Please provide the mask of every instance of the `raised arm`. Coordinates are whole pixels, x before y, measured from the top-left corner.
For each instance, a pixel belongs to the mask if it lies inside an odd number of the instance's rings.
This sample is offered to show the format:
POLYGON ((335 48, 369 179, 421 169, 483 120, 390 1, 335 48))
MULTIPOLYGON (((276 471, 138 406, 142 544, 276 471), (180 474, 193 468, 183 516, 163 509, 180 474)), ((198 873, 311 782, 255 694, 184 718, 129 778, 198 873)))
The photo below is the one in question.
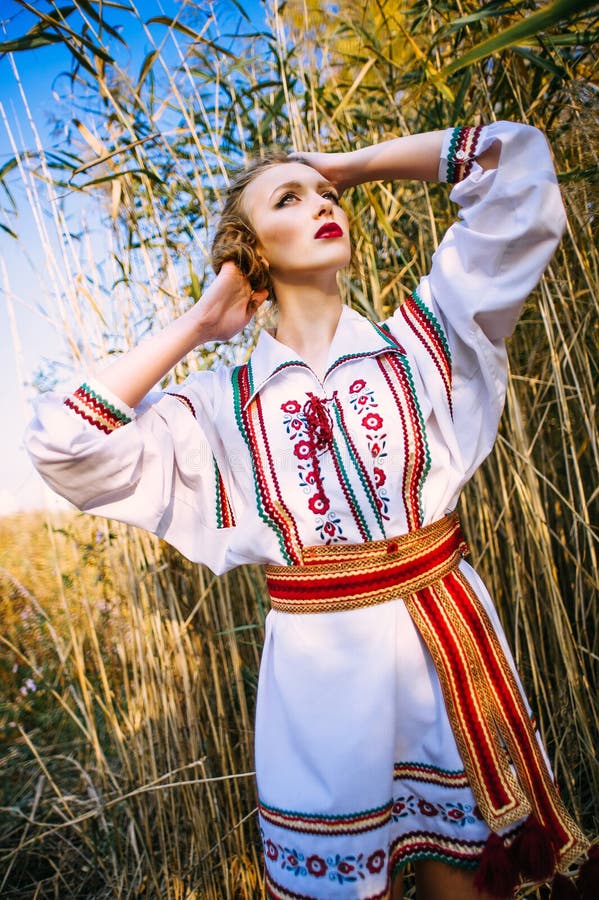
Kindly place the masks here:
POLYGON ((26 434, 26 444, 35 466, 49 486, 80 509, 140 526, 168 540, 188 557, 221 572, 229 567, 229 547, 236 524, 228 459, 214 421, 228 381, 226 369, 195 372, 172 392, 148 392, 189 350, 206 341, 227 340, 246 325, 258 305, 266 298, 266 292, 251 292, 250 286, 233 263, 225 263, 213 283, 194 307, 164 329, 89 378, 72 393, 48 392, 35 401, 35 414, 26 434))
POLYGON ((199 301, 188 311, 157 334, 126 353, 109 366, 98 371, 97 376, 105 386, 131 408, 136 407, 151 389, 189 352, 199 345, 211 341, 227 341, 247 325, 256 309, 267 298, 267 291, 252 292, 247 281, 231 261, 223 265, 218 275, 199 301))
MULTIPOLYGON (((354 151, 337 153, 302 153, 296 155, 318 170, 341 190, 366 182, 386 180, 414 180, 439 181, 439 162, 445 131, 434 131, 424 133, 409 135, 375 144, 354 151)), ((483 170, 494 168, 499 164, 500 143, 495 142, 480 154, 467 157, 476 160, 483 170)))

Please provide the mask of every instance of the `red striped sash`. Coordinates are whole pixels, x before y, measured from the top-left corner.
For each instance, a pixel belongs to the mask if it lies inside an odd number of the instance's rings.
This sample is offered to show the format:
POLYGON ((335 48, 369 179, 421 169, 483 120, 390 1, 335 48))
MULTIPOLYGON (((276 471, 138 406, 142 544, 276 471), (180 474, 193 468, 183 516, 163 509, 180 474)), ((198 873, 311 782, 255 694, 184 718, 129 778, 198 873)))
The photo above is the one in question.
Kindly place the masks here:
POLYGON ((532 813, 547 835, 554 852, 556 865, 562 870, 583 853, 589 843, 567 811, 560 798, 535 735, 527 709, 510 664, 486 610, 467 579, 457 566, 468 551, 457 516, 454 512, 435 523, 399 537, 355 545, 326 545, 303 548, 303 565, 265 566, 272 607, 285 612, 308 613, 355 609, 402 597, 435 663, 452 728, 479 810, 493 833, 510 826, 532 813))

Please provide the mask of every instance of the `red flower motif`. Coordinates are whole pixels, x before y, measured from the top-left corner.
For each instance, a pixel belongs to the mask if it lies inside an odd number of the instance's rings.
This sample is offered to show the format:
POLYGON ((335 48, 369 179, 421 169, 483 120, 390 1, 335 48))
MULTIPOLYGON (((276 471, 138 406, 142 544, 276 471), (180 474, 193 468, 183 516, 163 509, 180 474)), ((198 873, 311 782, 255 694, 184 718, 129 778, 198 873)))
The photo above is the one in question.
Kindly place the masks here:
POLYGON ((452 819, 457 820, 464 818, 464 812, 458 809, 454 809, 447 810, 447 816, 452 819))
POLYGON ((368 397, 366 395, 362 395, 364 396, 359 397, 357 401, 358 405, 364 405, 369 402, 368 401, 368 397))
POLYGON ((302 427, 302 421, 299 419, 292 419, 289 424, 291 428, 292 428, 297 431, 301 429, 302 427))
POLYGON ((327 868, 325 861, 318 856, 312 855, 306 860, 306 865, 308 872, 316 877, 322 877, 326 874, 327 868))
POLYGON ((329 509, 330 503, 329 499, 322 492, 318 492, 310 498, 308 505, 311 511, 316 514, 323 514, 329 509))
POLYGON ((323 531, 329 536, 334 536, 336 532, 336 527, 331 521, 326 521, 323 527, 323 531))
POLYGON ((296 443, 294 447, 294 455, 300 459, 308 459, 312 454, 312 447, 309 441, 301 440, 296 443))
POLYGON ((351 393, 358 393, 365 387, 366 383, 363 379, 358 379, 352 383, 349 389, 351 393))
POLYGON ((431 817, 438 815, 438 811, 436 807, 426 801, 422 799, 418 801, 418 807, 421 813, 426 816, 431 817))
POLYGON ((370 449, 372 457, 376 458, 377 457, 378 457, 381 452, 381 446, 377 443, 376 442, 372 444, 370 449))
POLYGON ((267 857, 272 861, 276 861, 278 858, 278 850, 275 844, 269 839, 265 843, 266 853, 267 857))
POLYGON ((299 412, 300 408, 300 404, 296 401, 292 400, 286 402, 282 404, 281 408, 284 412, 292 414, 299 412))
POLYGON ((304 478, 307 484, 313 485, 318 483, 317 473, 312 469, 311 469, 304 473, 304 478))
POLYGON ((385 853, 381 848, 369 856, 366 862, 366 866, 369 872, 374 874, 380 872, 384 865, 385 857, 385 853))
POLYGON ((340 873, 345 875, 349 874, 354 870, 354 866, 350 864, 345 861, 338 862, 337 868, 340 873))
POLYGON ((396 815, 400 814, 406 808, 406 804, 404 802, 400 801, 396 801, 393 805, 392 809, 392 813, 396 815))
POLYGON ((362 420, 362 425, 369 430, 374 431, 378 429, 383 425, 383 421, 380 415, 376 413, 368 413, 362 420))
POLYGON ((299 861, 297 857, 293 854, 289 854, 286 861, 288 866, 292 868, 294 868, 298 866, 299 865, 299 861))
POLYGON ((374 467, 374 478, 376 487, 382 486, 386 481, 386 474, 382 469, 378 467, 374 467))

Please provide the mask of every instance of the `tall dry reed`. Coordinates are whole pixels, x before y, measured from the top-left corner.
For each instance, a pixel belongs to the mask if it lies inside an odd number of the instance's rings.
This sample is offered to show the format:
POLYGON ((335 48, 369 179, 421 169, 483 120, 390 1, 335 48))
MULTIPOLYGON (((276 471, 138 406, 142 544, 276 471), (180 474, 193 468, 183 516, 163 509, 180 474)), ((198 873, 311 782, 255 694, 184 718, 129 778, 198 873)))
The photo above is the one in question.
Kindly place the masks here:
MULTIPOLYGON (((523 18, 522 8, 497 14, 474 3, 339 3, 337 12, 320 4, 290 1, 279 12, 272 7, 264 34, 228 39, 222 18, 207 16, 203 3, 188 3, 177 21, 143 25, 144 5, 132 11, 151 49, 135 74, 93 51, 117 41, 98 21, 98 8, 76 2, 74 14, 56 14, 56 33, 84 60, 73 80, 77 140, 60 154, 47 154, 30 117, 33 157, 25 157, 13 137, 17 173, 34 214, 49 273, 39 292, 47 318, 65 337, 65 358, 76 368, 130 345, 176 316, 198 297, 206 280, 210 224, 231 168, 271 146, 349 148, 386 137, 467 122, 514 117, 545 129, 554 149, 569 215, 569 232, 541 284, 529 301, 510 349, 512 374, 501 432, 495 451, 466 490, 461 509, 479 567, 498 603, 568 805, 596 833, 599 789, 597 706, 597 466, 596 379, 599 258, 595 233, 597 129, 596 67, 590 14, 556 25, 540 37, 443 74, 465 50, 523 18), (75 241, 61 196, 71 184, 97 197, 105 244, 99 248, 92 212, 75 241)), ((42 521, 22 517, 2 522, 2 728, 0 894, 12 898, 254 898, 263 895, 252 770, 252 720, 266 597, 261 573, 250 566, 218 580, 154 539, 118 525, 74 516, 42 521)), ((446 187, 407 183, 362 187, 346 198, 356 246, 354 269, 342 285, 348 302, 376 318, 388 313, 412 289, 452 216, 446 187)), ((175 375, 247 354, 252 334, 232 346, 196 352, 178 366, 175 375)), ((15 53, 15 78, 23 58, 15 53)))

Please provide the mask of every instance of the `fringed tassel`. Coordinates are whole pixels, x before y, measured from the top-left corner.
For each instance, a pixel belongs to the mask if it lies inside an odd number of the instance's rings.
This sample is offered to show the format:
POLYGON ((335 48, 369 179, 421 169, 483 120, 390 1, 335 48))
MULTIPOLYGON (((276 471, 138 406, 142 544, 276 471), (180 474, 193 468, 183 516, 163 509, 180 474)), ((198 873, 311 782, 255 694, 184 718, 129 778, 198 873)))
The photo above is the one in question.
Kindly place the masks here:
POLYGON ((586 862, 580 868, 577 880, 577 885, 581 900, 596 900, 599 896, 599 844, 596 844, 590 848, 586 862))
POLYGON ((511 852, 513 856, 515 866, 526 878, 536 882, 546 881, 552 877, 556 867, 556 857, 555 850, 550 833, 532 814, 524 822, 521 829, 511 845, 511 852))
POLYGON ((553 880, 551 889, 550 900, 579 900, 580 895, 576 886, 572 880, 563 874, 557 874, 553 880))
POLYGON ((511 854, 505 844, 504 840, 500 835, 492 833, 485 843, 478 868, 475 875, 474 885, 478 891, 503 899, 512 895, 518 882, 518 870, 515 865, 511 854))

